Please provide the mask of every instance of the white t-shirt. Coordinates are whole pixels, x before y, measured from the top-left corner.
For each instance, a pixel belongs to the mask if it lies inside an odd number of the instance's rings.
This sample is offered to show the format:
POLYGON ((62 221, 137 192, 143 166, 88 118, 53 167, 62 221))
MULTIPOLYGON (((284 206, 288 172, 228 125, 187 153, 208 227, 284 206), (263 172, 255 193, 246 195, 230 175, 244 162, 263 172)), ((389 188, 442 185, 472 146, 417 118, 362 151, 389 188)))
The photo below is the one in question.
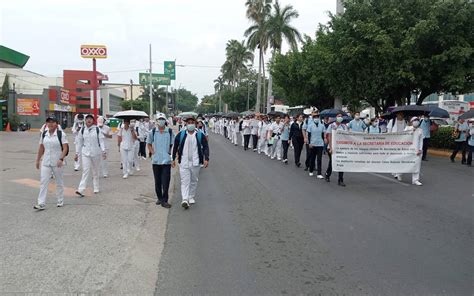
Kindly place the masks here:
POLYGON ((192 133, 191 135, 188 131, 187 134, 183 148, 183 152, 182 152, 180 165, 184 168, 188 168, 192 166, 196 167, 199 166, 199 158, 198 145, 196 137, 196 132, 192 133))
POLYGON ((134 146, 135 141, 132 136, 131 129, 130 125, 127 130, 123 127, 120 129, 117 135, 123 138, 120 144, 120 149, 127 150, 132 150, 134 146))
MULTIPOLYGON (((47 131, 43 139, 42 134, 40 139, 39 144, 43 144, 45 149, 42 161, 42 166, 48 166, 55 167, 62 154, 62 149, 57 134, 58 130, 56 129, 52 135, 47 131)), ((65 132, 62 131, 62 135, 61 138, 62 144, 68 144, 67 138, 65 132)))

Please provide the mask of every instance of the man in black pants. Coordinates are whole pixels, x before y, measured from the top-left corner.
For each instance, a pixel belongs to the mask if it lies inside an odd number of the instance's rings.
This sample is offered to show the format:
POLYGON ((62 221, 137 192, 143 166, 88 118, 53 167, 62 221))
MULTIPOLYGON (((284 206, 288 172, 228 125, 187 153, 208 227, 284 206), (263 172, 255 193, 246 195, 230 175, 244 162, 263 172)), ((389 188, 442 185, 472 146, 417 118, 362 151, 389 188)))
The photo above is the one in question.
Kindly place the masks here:
MULTIPOLYGON (((328 154, 329 160, 328 167, 327 169, 325 178, 327 182, 330 182, 330 177, 332 173, 332 160, 331 155, 333 151, 332 150, 332 142, 331 144, 332 136, 332 131, 335 130, 340 130, 347 131, 348 129, 346 125, 341 122, 343 122, 343 118, 342 113, 338 113, 335 122, 329 125, 326 131, 326 137, 325 141, 328 146, 328 154)), ((344 187, 346 186, 344 182, 344 172, 339 172, 338 175, 338 185, 344 187)))
POLYGON ((168 202, 168 195, 171 173, 171 151, 174 136, 172 130, 166 127, 166 118, 164 114, 159 114, 157 121, 157 128, 151 130, 147 138, 148 149, 152 155, 152 165, 155 183, 155 191, 158 199, 156 204, 169 209, 171 206, 168 202))
POLYGON ((303 122, 303 116, 304 115, 300 114, 296 117, 296 121, 291 125, 290 129, 290 133, 289 140, 290 138, 290 143, 292 143, 294 148, 294 157, 296 166, 301 167, 300 158, 304 143, 303 128, 302 130, 303 122))

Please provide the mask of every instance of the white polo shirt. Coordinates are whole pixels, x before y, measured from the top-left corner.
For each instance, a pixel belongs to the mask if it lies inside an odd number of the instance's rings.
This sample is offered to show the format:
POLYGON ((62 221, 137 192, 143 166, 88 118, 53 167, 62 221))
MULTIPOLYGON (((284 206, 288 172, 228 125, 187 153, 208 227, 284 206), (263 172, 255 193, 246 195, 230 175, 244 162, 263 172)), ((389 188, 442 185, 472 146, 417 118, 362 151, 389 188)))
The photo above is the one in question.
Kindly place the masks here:
MULTIPOLYGON (((43 139, 42 134, 40 139, 39 144, 43 144, 45 149, 42 161, 42 166, 49 166, 53 167, 57 165, 58 160, 61 158, 62 152, 61 146, 57 135, 58 129, 51 135, 49 131, 46 131, 45 137, 43 139)), ((62 144, 68 144, 66 135, 63 131, 61 139, 62 144)))

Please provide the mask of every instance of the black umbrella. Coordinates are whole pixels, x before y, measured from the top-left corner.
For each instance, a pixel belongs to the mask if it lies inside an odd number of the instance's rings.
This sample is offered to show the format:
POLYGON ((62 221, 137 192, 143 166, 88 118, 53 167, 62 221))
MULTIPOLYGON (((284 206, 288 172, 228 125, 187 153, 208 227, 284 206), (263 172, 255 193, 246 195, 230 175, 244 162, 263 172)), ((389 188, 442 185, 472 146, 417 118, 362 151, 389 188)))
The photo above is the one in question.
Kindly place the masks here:
POLYGON ((396 116, 390 112, 385 112, 387 113, 383 113, 381 116, 381 118, 386 119, 384 120, 389 120, 394 118, 396 116))
POLYGON ((404 105, 406 106, 401 106, 397 107, 392 110, 392 114, 394 115, 397 113, 401 112, 406 116, 414 116, 427 115, 431 112, 430 111, 428 106, 418 105, 404 105))
POLYGON ((430 111, 429 115, 430 117, 445 118, 449 118, 449 112, 446 110, 434 105, 428 105, 428 107, 430 111))
POLYGON ((285 113, 278 111, 272 111, 270 112, 266 115, 273 116, 278 116, 282 117, 285 116, 285 113))
POLYGON ((474 109, 471 109, 471 110, 464 113, 457 118, 461 119, 465 119, 463 120, 474 118, 474 109))
POLYGON ((320 114, 321 117, 335 117, 339 114, 342 114, 343 116, 347 116, 349 115, 345 112, 339 109, 326 109, 320 112, 320 114))

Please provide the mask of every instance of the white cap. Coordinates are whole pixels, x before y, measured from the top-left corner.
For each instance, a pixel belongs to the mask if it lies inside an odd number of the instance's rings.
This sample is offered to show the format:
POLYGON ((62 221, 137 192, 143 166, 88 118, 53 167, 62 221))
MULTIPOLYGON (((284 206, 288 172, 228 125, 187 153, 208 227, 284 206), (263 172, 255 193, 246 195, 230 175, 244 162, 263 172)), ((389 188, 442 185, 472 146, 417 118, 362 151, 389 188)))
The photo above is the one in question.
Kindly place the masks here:
POLYGON ((165 114, 161 113, 158 113, 156 118, 159 119, 165 119, 166 121, 166 117, 165 114))
POLYGON ((420 121, 420 119, 419 118, 415 116, 416 117, 411 118, 410 122, 416 121, 420 121))

